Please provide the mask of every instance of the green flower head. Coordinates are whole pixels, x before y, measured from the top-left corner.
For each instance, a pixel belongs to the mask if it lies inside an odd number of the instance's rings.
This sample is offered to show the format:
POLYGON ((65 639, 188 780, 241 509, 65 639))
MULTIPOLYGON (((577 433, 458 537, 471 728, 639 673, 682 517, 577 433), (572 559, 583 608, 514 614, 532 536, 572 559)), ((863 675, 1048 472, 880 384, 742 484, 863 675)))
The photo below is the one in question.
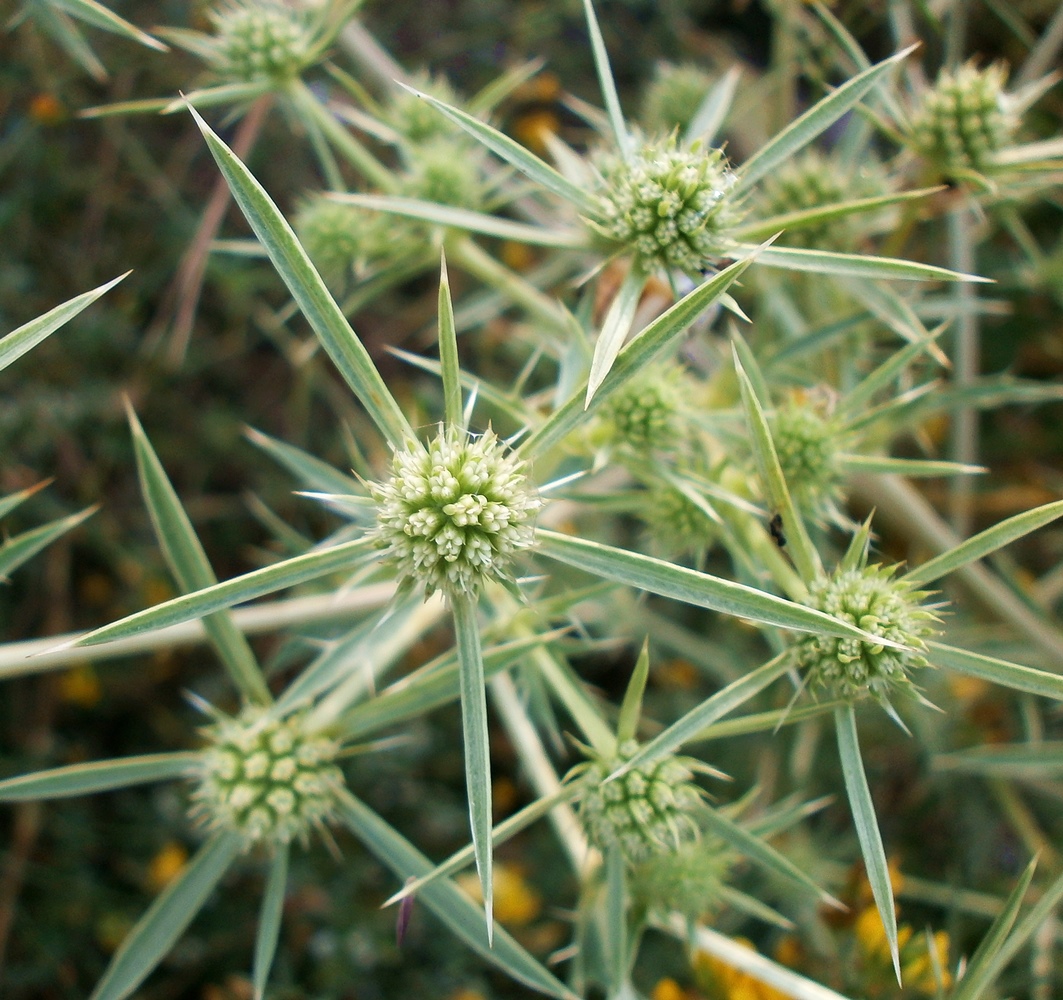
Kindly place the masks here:
POLYGON ((772 438, 783 475, 794 498, 811 512, 821 512, 838 495, 841 481, 841 471, 837 456, 841 449, 841 429, 820 401, 807 394, 796 394, 775 410, 768 420, 772 438))
POLYGON ((597 232, 611 241, 625 245, 645 270, 680 270, 695 278, 729 250, 731 229, 741 216, 729 194, 736 181, 720 149, 682 148, 674 136, 663 141, 644 145, 628 159, 612 156, 600 164, 604 185, 600 195, 599 219, 591 225, 597 232))
POLYGON ((727 878, 736 861, 735 855, 722 840, 712 837, 701 837, 683 843, 678 849, 655 854, 635 866, 632 883, 635 896, 647 909, 664 914, 678 912, 690 921, 699 921, 722 907, 727 878))
POLYGON ((609 397, 599 408, 589 436, 592 444, 618 447, 640 458, 655 452, 666 453, 681 451, 690 436, 688 423, 684 412, 692 394, 683 369, 674 363, 647 368, 609 397))
POLYGON ((415 442, 394 454, 390 479, 368 487, 378 506, 374 538, 403 578, 420 584, 429 593, 474 593, 489 579, 511 579, 510 566, 515 553, 533 543, 533 519, 542 502, 526 480, 523 461, 506 449, 490 429, 477 438, 458 428, 443 429, 427 448, 415 442))
POLYGON ((332 740, 306 730, 303 713, 277 718, 261 707, 251 706, 234 718, 224 717, 204 730, 209 744, 203 754, 198 784, 192 795, 194 817, 214 829, 234 831, 242 835, 248 848, 258 844, 278 845, 297 840, 305 842, 311 830, 321 828, 334 814, 338 795, 344 786, 343 775, 335 761, 339 748, 332 740))
POLYGON ((692 64, 677 65, 661 62, 656 65, 654 76, 644 93, 642 105, 642 122, 651 133, 667 133, 676 128, 684 132, 691 123, 713 84, 713 78, 701 68, 692 64))
POLYGON ((673 756, 643 767, 635 767, 614 780, 607 780, 622 764, 631 759, 639 748, 637 741, 632 738, 620 744, 613 756, 596 758, 582 765, 579 815, 590 843, 601 851, 617 846, 629 864, 636 864, 661 853, 679 850, 683 844, 697 839, 700 830, 690 814, 701 802, 701 791, 693 782, 693 775, 682 759, 673 756))
POLYGON ((809 606, 907 648, 899 648, 863 640, 808 634, 797 640, 794 651, 798 667, 805 671, 811 689, 826 691, 830 696, 855 701, 868 695, 886 702, 890 691, 911 691, 910 670, 928 666, 926 639, 935 634, 938 615, 921 603, 928 593, 894 577, 895 567, 873 564, 841 569, 831 576, 819 579, 809 587, 809 606))
POLYGON ((943 71, 932 89, 927 91, 913 119, 911 133, 913 147, 946 176, 967 171, 985 172, 990 165, 989 158, 1009 142, 1017 123, 1009 113, 1003 88, 1006 74, 1004 67, 997 63, 981 70, 970 61, 954 71, 943 71))
POLYGON ((310 16, 306 9, 274 0, 229 0, 213 10, 210 16, 215 29, 211 57, 215 69, 223 79, 233 82, 253 82, 265 80, 283 82, 292 79, 302 71, 314 46, 314 34, 310 16))

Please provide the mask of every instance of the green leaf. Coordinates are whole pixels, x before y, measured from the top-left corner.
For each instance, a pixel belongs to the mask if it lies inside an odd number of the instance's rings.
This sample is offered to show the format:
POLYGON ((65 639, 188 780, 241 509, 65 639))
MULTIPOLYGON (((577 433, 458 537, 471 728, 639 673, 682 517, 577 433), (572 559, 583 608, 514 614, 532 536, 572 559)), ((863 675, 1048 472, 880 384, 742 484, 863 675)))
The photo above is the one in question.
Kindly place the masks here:
POLYGON ((872 371, 853 388, 839 399, 834 412, 840 418, 850 415, 855 416, 863 411, 880 391, 885 390, 920 354, 933 348, 933 343, 940 334, 943 328, 939 328, 930 335, 930 340, 908 344, 892 354, 888 359, 872 371))
MULTIPOLYGON (((141 491, 152 522, 157 540, 180 590, 187 594, 213 586, 218 582, 203 548, 187 515, 135 413, 127 400, 127 415, 131 429, 141 491)), ((250 702, 261 704, 271 704, 272 697, 250 645, 226 610, 203 617, 203 625, 217 653, 235 685, 250 702)))
MULTIPOLYGON (((166 101, 160 112, 167 115, 182 111, 187 106, 203 108, 222 106, 229 107, 239 104, 248 104, 270 92, 273 88, 269 81, 259 81, 230 83, 193 90, 179 98, 166 101)), ((106 113, 127 113, 137 111, 136 105, 145 102, 126 102, 126 105, 114 105, 100 110, 106 113)))
POLYGON ((75 297, 27 323, 0 339, 0 370, 6 367, 77 315, 132 272, 128 272, 89 291, 75 297))
POLYGON ((917 586, 923 586, 933 582, 963 566, 982 558, 1015 540, 1063 516, 1063 500, 1049 503, 1011 517, 979 533, 950 550, 931 559, 905 574, 903 580, 917 586))
POLYGON ((755 255, 751 255, 729 266, 690 292, 642 330, 638 337, 625 346, 617 357, 606 378, 595 394, 590 406, 585 406, 585 392, 578 391, 521 444, 519 450, 525 458, 534 458, 559 442, 586 419, 586 415, 626 384, 657 358, 667 353, 693 322, 729 288, 751 264, 755 255))
POLYGON ((96 27, 125 37, 158 51, 170 51, 166 45, 119 16, 109 9, 95 0, 49 0, 54 4, 80 20, 96 27))
POLYGON ((934 641, 929 641, 928 645, 933 663, 969 676, 985 680, 1021 691, 1056 700, 1063 700, 1063 676, 1007 661, 986 656, 934 641))
POLYGON ((359 557, 373 552, 372 539, 361 538, 307 553, 226 581, 189 595, 182 595, 88 633, 74 641, 58 648, 95 644, 142 633, 202 617, 216 611, 337 572, 354 569, 359 557))
POLYGON ((122 943, 92 995, 91 1000, 123 1000, 134 992, 168 952, 187 927, 242 849, 243 841, 240 835, 230 830, 215 834, 201 847, 179 875, 164 888, 122 943))
MULTIPOLYGON (((528 805, 495 827, 492 833, 492 845, 496 847, 530 826, 534 822, 545 816, 557 806, 571 800, 578 792, 578 786, 569 785, 528 805)), ((475 861, 475 849, 471 844, 456 852, 426 875, 409 881, 400 891, 392 895, 383 905, 387 907, 421 891, 424 886, 440 878, 448 878, 475 861)))
POLYGON ((570 203, 581 213, 595 218, 598 214, 597 200, 555 170, 547 163, 507 136, 471 115, 431 96, 407 87, 410 92, 431 104, 452 121, 471 135, 478 141, 531 179, 570 203))
POLYGON ((50 480, 45 480, 19 491, 18 491, 0 499, 0 519, 13 511, 26 500, 34 495, 49 484, 50 480))
POLYGON ((702 738, 706 728, 740 705, 747 701, 788 671, 791 665, 789 655, 782 653, 755 670, 744 675, 704 701, 643 746, 619 769, 610 777, 609 781, 635 767, 645 767, 674 752, 685 743, 696 738, 702 738))
POLYGON ((943 460, 913 459, 906 459, 883 456, 854 454, 838 452, 835 459, 847 471, 867 473, 904 475, 910 477, 934 477, 981 474, 988 472, 987 467, 943 460))
POLYGON ((491 833, 492 827, 492 796, 490 762, 490 736, 488 723, 483 659, 475 598, 463 593, 452 596, 450 601, 454 618, 455 634, 460 667, 460 683, 466 779, 472 837, 487 920, 488 940, 490 945, 493 926, 493 875, 491 833))
POLYGON ((279 937, 287 880, 290 851, 288 843, 277 846, 269 868, 269 874, 261 906, 256 937, 252 977, 255 1000, 263 1000, 279 937))
POLYGON ((851 704, 835 708, 836 732, 843 775, 865 866, 867 876, 886 935, 899 984, 901 977, 896 915, 887 861, 860 752, 856 727, 855 713, 851 704))
POLYGON ((632 147, 632 140, 625 123, 607 53, 591 0, 584 0, 584 8, 595 66, 609 121, 618 150, 625 159, 629 157, 632 147))
MULTIPOLYGON (((404 678, 372 699, 355 706, 336 721, 336 733, 345 740, 362 739, 387 727, 420 717, 460 697, 459 667, 453 650, 443 657, 414 674, 404 678)), ((565 630, 559 629, 542 634, 533 634, 486 649, 483 653, 485 679, 489 679, 512 665, 531 651, 538 649, 563 635, 565 630)), ((334 661, 337 667, 350 663, 350 656, 342 657, 337 654, 334 661)))
POLYGON ((318 492, 339 495, 362 495, 363 487, 354 477, 345 475, 329 464, 295 447, 249 427, 245 433, 249 440, 290 472, 307 489, 318 492))
POLYGON ((536 534, 537 553, 607 579, 666 597, 753 621, 789 629, 882 643, 882 637, 876 637, 829 615, 751 587, 637 553, 539 528, 536 534))
POLYGON ((98 82, 105 82, 108 78, 108 73, 73 20, 62 10, 36 2, 33 13, 36 20, 76 63, 98 82))
MULTIPOLYGON (((942 267, 901 259, 797 248, 772 247, 761 250, 757 261, 764 266, 777 267, 789 270, 872 279, 987 282, 992 280, 954 271, 942 267)), ((751 247, 739 245, 738 250, 745 252, 750 251, 751 247)))
POLYGON ((827 129, 857 104, 891 67, 905 58, 915 49, 911 46, 856 75, 831 94, 821 100, 779 133, 736 170, 739 179, 732 193, 737 198, 750 191, 753 186, 827 129))
POLYGON ((714 143, 731 109, 734 97, 741 74, 741 68, 735 64, 715 82, 707 94, 691 120, 683 136, 683 144, 688 147, 694 142, 699 141, 709 145, 714 143))
POLYGON ((371 358, 328 291, 285 219, 264 189, 235 155, 210 128, 194 108, 190 107, 191 112, 230 188, 234 198, 269 255, 275 267, 327 352, 380 431, 394 447, 401 448, 416 435, 374 365, 371 358))
POLYGON ((734 362, 753 451, 766 496, 773 512, 781 517, 785 537, 790 543, 790 552, 800 576, 806 585, 823 574, 822 564, 808 534, 806 527, 791 498, 761 403, 745 370, 735 345, 734 362))
POLYGON ((76 764, 7 779, 0 782, 0 801, 30 801, 72 797, 148 783, 186 777, 195 769, 201 758, 199 753, 184 752, 158 754, 76 764))
MULTIPOLYGON (((548 995, 565 1000, 579 999, 530 955, 503 929, 495 925, 493 943, 489 943, 482 910, 449 880, 440 879, 425 886, 417 898, 435 914, 452 933, 483 958, 497 966, 517 981, 548 995)), ((399 880, 427 875, 435 866, 382 819, 345 789, 340 798, 340 816, 367 849, 392 871, 399 880)))
POLYGON ((628 683, 620 709, 617 724, 617 743, 621 744, 636 737, 641 713, 643 697, 649 674, 649 640, 648 635, 644 642, 631 677, 628 683))
POLYGON ((589 406, 595 392, 608 374, 630 331, 637 308, 649 276, 634 264, 626 275, 605 316, 600 334, 596 342, 587 384, 585 407, 589 406))
POLYGON ((0 547, 0 580, 6 577, 38 552, 94 514, 97 508, 93 507, 27 531, 6 540, 0 547))
POLYGON ((841 903, 820 887, 800 868, 765 841, 736 823, 720 811, 707 806, 698 813, 701 823, 746 857, 759 865, 765 870, 814 894, 820 901, 839 908, 843 908, 841 903))
POLYGON ((441 272, 438 299, 439 351, 444 397, 445 422, 447 426, 457 428, 465 426, 464 422, 460 367, 457 344, 453 305, 451 298, 445 256, 441 259, 441 272))
POLYGON ((779 232, 794 231, 851 216, 874 211, 892 205, 925 197, 943 190, 942 185, 886 195, 845 201, 824 206, 781 214, 749 222, 735 228, 734 237, 741 240, 762 239, 779 232))
POLYGON ((1004 963, 1000 961, 1006 942, 1020 910, 1023 898, 1030 886, 1037 863, 1036 858, 1029 864, 1006 901, 1004 907, 995 919, 970 960, 950 1000, 980 1000, 1001 970, 1004 963))
POLYGON ((338 202, 390 213, 453 229, 479 233, 501 239, 532 245, 564 249, 578 249, 587 247, 587 234, 577 230, 549 228, 515 221, 467 209, 406 197, 369 194, 331 193, 329 199, 338 202))
POLYGON ((976 774, 991 777, 1001 777, 1037 781, 1063 773, 1063 741, 1033 741, 1019 744, 999 744, 971 747, 964 750, 935 756, 932 763, 934 770, 976 774))

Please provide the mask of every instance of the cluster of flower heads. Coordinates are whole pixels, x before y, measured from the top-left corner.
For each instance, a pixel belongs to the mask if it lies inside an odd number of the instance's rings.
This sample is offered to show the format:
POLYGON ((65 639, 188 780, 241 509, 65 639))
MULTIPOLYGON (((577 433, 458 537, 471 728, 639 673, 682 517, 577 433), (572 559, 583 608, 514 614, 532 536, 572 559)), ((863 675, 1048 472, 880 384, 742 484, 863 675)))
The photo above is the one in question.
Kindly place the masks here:
POLYGON ((992 155, 1008 144, 1017 124, 1008 111, 1004 85, 1006 73, 1003 65, 995 64, 980 70, 974 63, 966 63, 953 72, 945 71, 941 73, 934 87, 927 91, 911 124, 911 140, 914 147, 946 177, 968 171, 984 172, 989 168, 992 155))
POLYGON ((210 58, 216 72, 225 80, 235 82, 284 81, 295 77, 305 66, 313 44, 313 34, 307 9, 274 0, 229 0, 210 12, 215 31, 210 58))
POLYGON ((192 815, 215 829, 235 831, 243 837, 246 846, 286 844, 294 840, 305 842, 313 829, 320 829, 334 815, 337 796, 344 786, 343 775, 335 761, 339 748, 335 742, 305 728, 305 715, 296 713, 279 719, 263 707, 248 706, 237 717, 224 717, 204 731, 209 743, 202 755, 198 783, 192 794, 192 815))
POLYGON ((599 217, 589 223, 599 234, 633 252, 644 270, 678 269, 695 278, 730 250, 730 232, 741 216, 730 194, 736 179, 720 149, 682 148, 674 136, 659 142, 645 144, 627 159, 611 155, 599 165, 604 184, 599 196, 599 217))
POLYGON ((660 853, 678 851, 684 844, 698 839, 699 829, 690 812, 701 803, 701 791, 693 782, 693 775, 682 759, 672 756, 649 765, 632 768, 616 778, 609 780, 610 776, 635 755, 640 746, 635 739, 622 741, 612 756, 596 758, 581 765, 579 815, 588 839, 592 845, 603 851, 617 847, 629 864, 637 864, 660 853))
POLYGON ((475 437, 460 428, 443 428, 427 448, 415 441, 393 455, 391 478, 368 487, 378 506, 374 538, 402 579, 422 586, 427 593, 476 593, 486 580, 511 580, 511 563, 515 553, 533 544, 533 518, 543 503, 527 481, 522 460, 507 450, 491 430, 475 437))
POLYGON ((894 576, 896 567, 872 564, 853 568, 841 568, 833 575, 821 578, 810 586, 807 605, 905 648, 857 639, 808 634, 796 641, 794 655, 812 690, 824 690, 832 696, 854 701, 869 696, 886 703, 891 692, 911 690, 910 670, 928 666, 926 639, 936 633, 937 614, 921 603, 929 594, 894 576))

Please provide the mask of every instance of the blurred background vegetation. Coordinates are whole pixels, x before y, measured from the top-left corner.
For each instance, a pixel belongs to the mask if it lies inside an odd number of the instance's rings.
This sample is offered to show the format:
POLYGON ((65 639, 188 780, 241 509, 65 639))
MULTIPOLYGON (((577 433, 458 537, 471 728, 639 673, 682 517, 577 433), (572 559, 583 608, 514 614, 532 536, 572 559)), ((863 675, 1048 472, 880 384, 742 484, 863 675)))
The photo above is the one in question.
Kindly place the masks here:
MULTIPOLYGON (((158 53, 94 31, 92 43, 111 76, 95 81, 27 21, 0 36, 0 333, 132 267, 130 278, 0 378, 0 494, 54 479, 4 524, 11 533, 98 502, 99 513, 21 570, 0 592, 5 642, 92 627, 168 597, 171 587, 141 502, 122 399, 131 398, 222 579, 255 567, 274 536, 254 515, 260 500, 300 531, 320 535, 319 517, 243 436, 248 425, 345 466, 345 448, 334 412, 356 419, 337 376, 319 359, 292 364, 296 340, 278 316, 288 299, 275 272, 261 261, 212 254, 185 357, 175 364, 172 349, 173 281, 219 176, 197 130, 187 114, 81 119, 79 109, 187 88, 199 65, 181 52, 158 53)), ((11 810, 0 819, 0 954, 3 996, 16 1000, 83 998, 146 900, 182 862, 189 847, 180 792, 167 787, 11 810)), ((277 998, 483 997, 524 995, 417 917, 401 951, 395 946, 393 916, 376 909, 394 887, 350 842, 339 865, 323 851, 299 854, 275 978, 277 998)), ((542 56, 545 70, 501 109, 502 129, 518 136, 544 118, 577 146, 584 126, 561 101, 565 91, 596 103, 597 89, 579 0, 367 0, 360 20, 407 69, 429 67, 469 94, 523 59, 542 56)), ((226 699, 214 667, 192 649, 8 681, 0 697, 0 760, 6 775, 58 760, 72 762, 185 744, 197 719, 181 695, 189 687, 226 699)), ((598 9, 623 100, 633 108, 659 61, 695 61, 707 69, 740 59, 750 81, 787 58, 813 59, 822 39, 800 36, 794 4, 781 0, 599 0, 598 9)), ((1056 381, 1063 370, 1063 203, 1057 188, 1026 221, 1049 253, 1035 274, 1004 240, 982 247, 1002 279, 992 294, 1004 306, 984 323, 982 370, 1056 381)), ((353 790, 400 827, 414 825, 422 848, 437 858, 465 841, 467 825, 457 709, 435 715, 399 752, 375 757, 373 778, 353 790)), ((998 410, 984 420, 984 460, 993 471, 979 486, 976 528, 1056 497, 1063 491, 1063 406, 998 410)), ((230 972, 252 949, 258 873, 245 869, 138 995, 152 1000, 249 998, 249 986, 230 972)), ((548 832, 542 825, 499 852, 509 882, 498 898, 499 915, 538 954, 566 943, 565 915, 543 903, 571 893, 548 832)), ((896 798, 879 808, 887 840, 917 844, 905 866, 941 870, 956 850, 948 793, 914 780, 918 761, 868 756, 869 771, 888 774, 896 798)), ((270 115, 248 163, 290 216, 299 192, 321 186, 304 138, 281 115, 270 115)), ((435 280, 412 282, 358 317, 356 327, 385 372, 398 363, 383 348, 417 341, 432 322, 435 280)), ((969 3, 968 36, 980 62, 1020 60, 1056 3, 969 3)), ((974 852, 1008 881, 1023 865, 989 794, 967 787, 961 824, 974 852)), ((831 7, 875 60, 888 54, 887 2, 840 0, 831 7)), ((112 7, 139 26, 205 27, 205 7, 196 3, 125 0, 112 7)), ((969 696, 962 721, 996 742, 1011 738, 1016 722, 990 692, 969 696)), ((685 664, 678 659, 658 674, 651 695, 669 716, 687 707, 685 664)), ((498 809, 507 811, 524 796, 509 748, 495 746, 498 809)), ((635 651, 583 663, 585 677, 617 695, 635 651)), ((1042 574, 1063 557, 1039 540, 1013 553, 1029 573, 1042 574)), ((1063 87, 1036 106, 1046 134, 1054 134, 1063 115, 1063 87)), ((663 944, 651 967, 663 978, 685 966, 680 947, 663 944)), ((283 664, 284 639, 256 639, 263 658, 283 664)), ((222 233, 245 236, 243 222, 230 210, 222 233)), ((941 44, 929 19, 922 33, 930 52, 941 44)), ((919 908, 906 905, 903 916, 919 927, 919 908)), ((1046 827, 1063 829, 1058 803, 1046 827)), ((742 127, 757 131, 755 106, 742 127)))

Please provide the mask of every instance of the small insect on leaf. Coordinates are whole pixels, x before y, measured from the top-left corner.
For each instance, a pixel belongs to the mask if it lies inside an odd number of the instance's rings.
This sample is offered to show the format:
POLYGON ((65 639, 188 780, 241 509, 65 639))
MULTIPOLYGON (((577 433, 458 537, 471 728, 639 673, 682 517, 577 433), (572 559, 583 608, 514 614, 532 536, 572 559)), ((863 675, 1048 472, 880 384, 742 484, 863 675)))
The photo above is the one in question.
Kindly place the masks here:
POLYGON ((783 521, 781 513, 776 512, 772 517, 768 526, 769 533, 779 548, 782 549, 786 547, 787 541, 783 529, 783 521))
MULTIPOLYGON (((401 949, 412 915, 415 898, 412 894, 402 899, 397 916, 396 927, 396 945, 401 949)), ((413 876, 406 880, 407 887, 416 880, 413 876)))

